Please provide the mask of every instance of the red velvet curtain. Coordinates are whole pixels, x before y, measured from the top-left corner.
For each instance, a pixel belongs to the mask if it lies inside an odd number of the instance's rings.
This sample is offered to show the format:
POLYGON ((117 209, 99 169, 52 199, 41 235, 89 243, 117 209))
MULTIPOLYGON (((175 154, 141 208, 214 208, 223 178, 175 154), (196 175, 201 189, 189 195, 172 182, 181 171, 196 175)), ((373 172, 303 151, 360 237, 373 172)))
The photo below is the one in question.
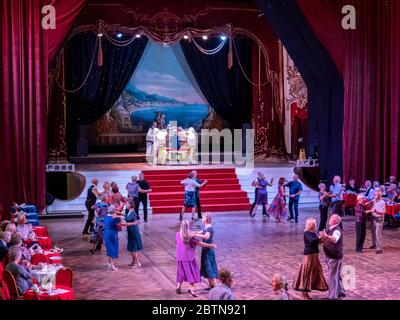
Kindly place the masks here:
POLYGON ((57 15, 56 16, 56 30, 49 29, 47 33, 48 38, 48 42, 49 62, 54 58, 58 51, 63 45, 65 40, 72 28, 74 23, 87 3, 87 0, 50 0, 51 4, 55 7, 57 15))
POLYGON ((400 32, 400 0, 297 0, 315 34, 330 53, 343 77, 345 88, 345 103, 343 137, 343 151, 344 177, 347 181, 352 175, 360 182, 367 178, 384 181, 391 175, 399 175, 400 155, 399 150, 400 98, 399 78, 400 74, 400 41, 398 41, 400 32), (342 15, 341 10, 344 5, 353 5, 356 10, 357 23, 356 30, 342 30, 341 25, 342 15))
POLYGON ((48 90, 48 61, 63 42, 77 14, 77 4, 82 5, 83 0, 64 1, 58 0, 52 2, 56 7, 58 29, 50 32, 42 29, 41 21, 43 16, 41 12, 43 6, 52 3, 48 0, 1 0, 0 31, 1 36, 0 47, 0 99, 1 103, 0 122, 0 167, 3 173, 0 194, 0 202, 7 214, 12 201, 32 203, 36 205, 42 210, 45 206, 45 194, 46 190, 45 167, 47 155, 48 90))
POLYGON ((0 156, 2 175, 0 198, 7 213, 11 201, 35 203, 43 208, 45 204, 45 167, 47 142, 46 138, 47 116, 48 51, 46 38, 41 26, 41 9, 46 1, 32 0, 2 0, 1 5, 1 19, 0 64, 1 72, 0 79, 1 100, 2 104, 0 122, 1 131, 0 136, 0 156))

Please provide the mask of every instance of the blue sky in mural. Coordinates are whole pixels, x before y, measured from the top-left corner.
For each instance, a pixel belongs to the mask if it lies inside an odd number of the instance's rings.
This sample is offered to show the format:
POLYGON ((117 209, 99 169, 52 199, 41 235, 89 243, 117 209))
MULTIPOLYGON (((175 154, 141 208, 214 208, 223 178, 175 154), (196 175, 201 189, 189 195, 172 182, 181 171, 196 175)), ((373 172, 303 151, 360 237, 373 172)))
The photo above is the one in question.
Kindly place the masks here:
POLYGON ((141 123, 146 126, 149 126, 153 120, 156 112, 161 112, 166 114, 167 123, 172 120, 178 121, 178 125, 186 128, 191 126, 200 128, 203 120, 207 117, 209 111, 207 105, 193 87, 182 68, 181 64, 177 59, 171 46, 165 47, 149 41, 148 46, 137 69, 125 90, 131 96, 136 107, 131 114, 131 119, 133 124, 137 124, 141 123))

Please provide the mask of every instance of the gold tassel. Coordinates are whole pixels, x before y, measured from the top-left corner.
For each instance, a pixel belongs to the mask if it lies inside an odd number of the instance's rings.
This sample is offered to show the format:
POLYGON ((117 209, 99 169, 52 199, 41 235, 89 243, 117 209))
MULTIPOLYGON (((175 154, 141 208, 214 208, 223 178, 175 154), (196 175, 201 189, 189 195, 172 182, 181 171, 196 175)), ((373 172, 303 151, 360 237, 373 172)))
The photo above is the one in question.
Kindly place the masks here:
POLYGON ((229 40, 229 44, 228 61, 228 67, 230 70, 233 66, 233 56, 232 43, 232 39, 230 35, 229 40))
POLYGON ((102 37, 99 37, 99 42, 98 59, 98 65, 100 68, 103 64, 103 54, 102 41, 102 37))

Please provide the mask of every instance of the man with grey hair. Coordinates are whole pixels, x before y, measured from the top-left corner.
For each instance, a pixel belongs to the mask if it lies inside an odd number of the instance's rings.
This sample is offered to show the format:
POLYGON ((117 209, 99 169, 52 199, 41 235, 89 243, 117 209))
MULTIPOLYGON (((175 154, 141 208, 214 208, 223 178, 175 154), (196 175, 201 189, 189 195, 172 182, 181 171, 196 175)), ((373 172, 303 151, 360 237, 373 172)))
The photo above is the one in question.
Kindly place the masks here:
POLYGON ((231 287, 233 283, 233 273, 226 269, 221 268, 218 273, 218 276, 220 283, 210 290, 208 297, 209 300, 234 300, 234 297, 231 290, 231 287))
POLYGON ((333 184, 331 187, 330 192, 331 202, 329 210, 329 216, 336 214, 340 216, 344 215, 343 214, 343 188, 341 184, 341 177, 337 175, 333 177, 333 184))
POLYGON ((23 295, 25 291, 32 287, 32 276, 29 263, 25 263, 24 265, 20 264, 22 256, 22 253, 19 247, 15 247, 9 250, 9 257, 11 262, 7 265, 5 270, 11 272, 15 279, 16 284, 20 295, 23 295))
POLYGON ((375 199, 373 208, 370 212, 372 217, 371 231, 372 237, 372 241, 373 243, 370 249, 376 249, 377 254, 382 254, 382 230, 385 216, 386 212, 386 206, 385 202, 382 198, 382 191, 375 191, 375 199))
POLYGON ((10 232, 6 231, 0 233, 0 264, 2 260, 3 261, 4 258, 7 254, 9 250, 8 245, 7 245, 10 241, 12 236, 10 232))
POLYGON ((289 221, 293 219, 295 219, 295 223, 298 223, 298 207, 299 203, 300 195, 301 194, 303 189, 302 184, 297 180, 299 180, 299 176, 295 174, 293 177, 293 181, 289 182, 284 186, 289 188, 289 209, 290 215, 288 219, 287 220, 289 221), (294 208, 294 213, 293 210, 293 206, 294 208))
POLYGON ((329 299, 336 300, 339 298, 345 297, 344 288, 342 282, 341 274, 341 270, 343 258, 343 233, 340 227, 341 221, 340 215, 334 214, 330 217, 328 224, 329 224, 329 228, 327 232, 320 232, 321 237, 324 242, 323 248, 326 256, 326 261, 328 269, 328 277, 329 295, 329 299))
POLYGON ((375 192, 373 186, 372 188, 372 184, 370 180, 366 180, 364 184, 365 190, 366 188, 364 195, 365 198, 370 201, 375 199, 375 192))

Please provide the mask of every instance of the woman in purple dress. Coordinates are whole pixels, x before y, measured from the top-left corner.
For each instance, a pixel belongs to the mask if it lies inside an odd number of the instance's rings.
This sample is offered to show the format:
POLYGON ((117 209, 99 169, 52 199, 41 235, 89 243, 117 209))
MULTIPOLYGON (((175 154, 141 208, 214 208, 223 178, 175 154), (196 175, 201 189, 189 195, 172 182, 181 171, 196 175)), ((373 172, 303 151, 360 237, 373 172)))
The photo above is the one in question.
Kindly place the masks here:
POLYGON ((181 224, 180 231, 176 233, 176 257, 177 271, 176 280, 177 284, 176 293, 180 295, 182 285, 185 281, 189 283, 189 288, 188 293, 195 297, 197 296, 194 291, 194 283, 201 283, 200 271, 195 258, 195 252, 196 246, 200 246, 213 249, 217 248, 215 244, 209 244, 202 242, 195 238, 195 233, 190 232, 190 224, 188 220, 184 220, 181 224))
POLYGON ((263 205, 263 209, 264 215, 268 216, 267 212, 268 200, 267 186, 272 186, 273 180, 272 178, 270 182, 269 182, 265 179, 265 175, 261 172, 260 177, 260 178, 253 182, 251 186, 255 186, 258 190, 257 191, 256 200, 256 204, 253 211, 250 213, 251 217, 254 217, 257 211, 259 205, 263 205))
POLYGON ((285 197, 284 185, 286 181, 282 176, 279 180, 278 185, 278 192, 271 204, 269 210, 268 208, 268 213, 275 217, 277 223, 279 223, 283 221, 287 214, 286 204, 285 197))

